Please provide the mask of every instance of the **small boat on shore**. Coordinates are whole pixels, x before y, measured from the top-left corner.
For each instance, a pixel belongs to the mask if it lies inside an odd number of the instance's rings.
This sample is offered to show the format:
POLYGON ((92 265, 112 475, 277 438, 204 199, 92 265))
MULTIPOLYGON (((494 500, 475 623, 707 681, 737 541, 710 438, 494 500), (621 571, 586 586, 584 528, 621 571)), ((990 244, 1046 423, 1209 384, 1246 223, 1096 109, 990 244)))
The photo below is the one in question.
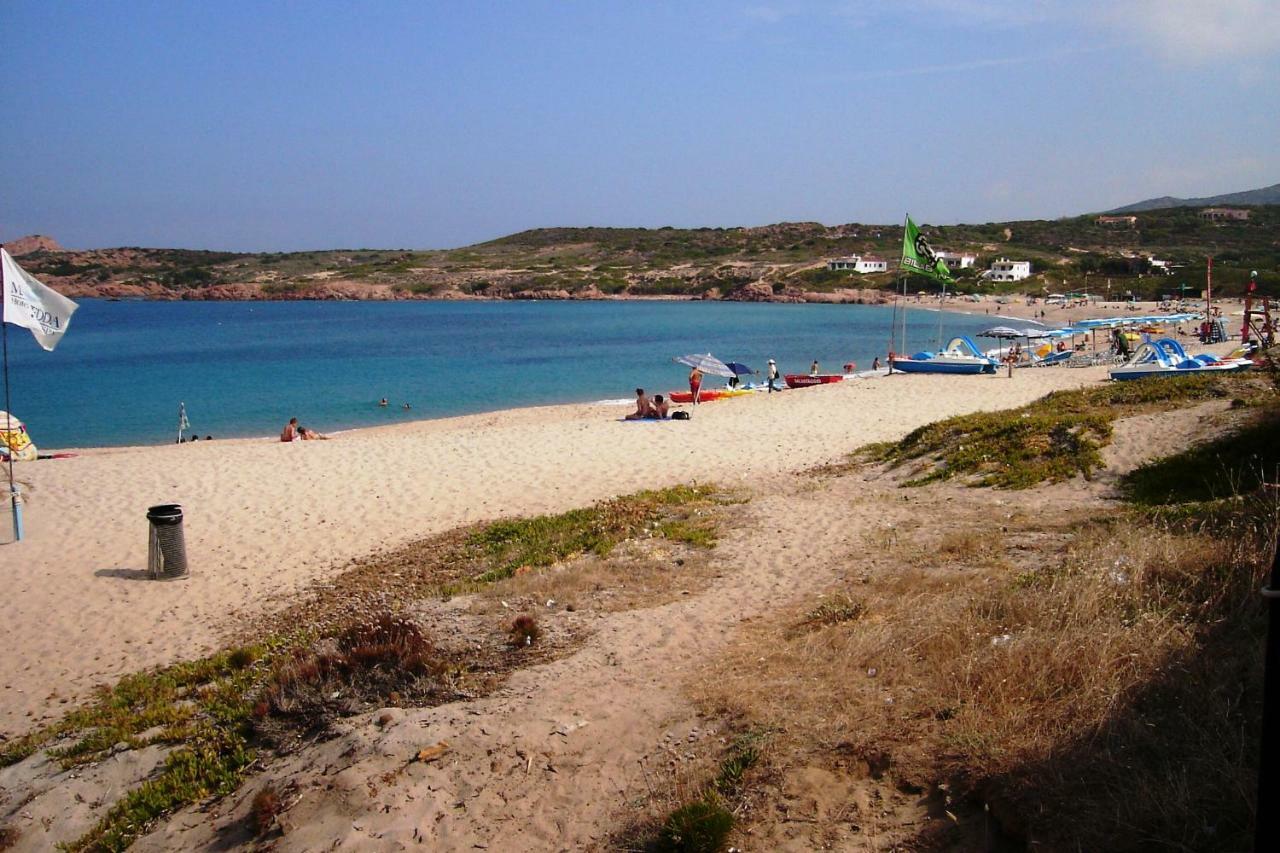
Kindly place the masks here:
MULTIPOLYGON (((753 390, 742 388, 735 389, 731 388, 716 388, 714 389, 703 389, 699 391, 698 398, 699 403, 711 402, 717 400, 748 395, 755 393, 753 390)), ((670 402, 686 404, 693 402, 693 395, 691 391, 672 391, 667 395, 670 402)))
POLYGON ((1183 375, 1198 373, 1215 373, 1239 371, 1252 366, 1252 362, 1245 358, 1222 359, 1207 353, 1189 356, 1178 341, 1170 338, 1163 338, 1156 341, 1143 343, 1128 362, 1112 369, 1109 374, 1112 380, 1123 381, 1156 376, 1183 375))
POLYGON ((783 379, 788 387, 794 389, 834 383, 842 381, 845 377, 840 374, 786 374, 783 379))
POLYGON ((952 339, 944 350, 937 352, 918 352, 908 357, 902 356, 893 356, 890 361, 891 368, 908 373, 941 373, 964 374, 995 373, 998 364, 996 360, 984 354, 968 336, 959 336, 952 339))

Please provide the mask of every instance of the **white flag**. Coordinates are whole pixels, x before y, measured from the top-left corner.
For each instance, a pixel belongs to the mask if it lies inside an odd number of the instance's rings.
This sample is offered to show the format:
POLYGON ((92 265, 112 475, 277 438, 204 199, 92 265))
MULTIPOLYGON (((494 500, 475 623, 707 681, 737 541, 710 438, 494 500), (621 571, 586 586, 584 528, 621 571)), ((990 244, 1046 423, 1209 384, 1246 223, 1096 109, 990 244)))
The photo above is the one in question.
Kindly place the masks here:
POLYGON ((3 273, 4 298, 0 303, 0 315, 5 322, 29 329, 41 347, 48 351, 52 351, 65 332, 77 304, 47 287, 21 268, 5 249, 0 248, 0 267, 3 273))

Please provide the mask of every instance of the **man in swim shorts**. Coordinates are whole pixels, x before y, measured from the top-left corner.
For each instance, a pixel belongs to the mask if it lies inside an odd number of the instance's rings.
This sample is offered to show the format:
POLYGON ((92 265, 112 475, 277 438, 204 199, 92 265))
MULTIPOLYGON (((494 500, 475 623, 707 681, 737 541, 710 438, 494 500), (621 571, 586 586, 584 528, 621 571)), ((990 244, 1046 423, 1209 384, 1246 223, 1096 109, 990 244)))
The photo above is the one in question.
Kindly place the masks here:
POLYGON ((628 420, 635 420, 650 417, 653 410, 653 406, 643 388, 636 388, 636 410, 624 417, 628 420))

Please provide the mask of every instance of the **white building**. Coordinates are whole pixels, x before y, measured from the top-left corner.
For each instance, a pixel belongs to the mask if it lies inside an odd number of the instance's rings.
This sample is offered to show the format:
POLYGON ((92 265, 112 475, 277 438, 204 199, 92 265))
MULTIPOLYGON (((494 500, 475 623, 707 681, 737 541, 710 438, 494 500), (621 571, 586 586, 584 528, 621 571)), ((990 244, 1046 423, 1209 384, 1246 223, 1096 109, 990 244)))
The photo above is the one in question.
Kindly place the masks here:
POLYGON ((846 257, 834 259, 828 262, 827 267, 831 271, 844 270, 853 271, 859 273, 884 272, 889 268, 886 260, 872 256, 862 256, 854 255, 846 257))
POLYGON ((1031 274, 1031 265, 1029 261, 1013 261, 1006 258, 1001 258, 993 262, 985 277, 994 281, 1018 281, 1028 278, 1031 274))
POLYGON ((976 255, 965 253, 956 253, 944 251, 940 251, 935 253, 938 258, 942 259, 948 268, 952 271, 974 267, 977 259, 976 255))

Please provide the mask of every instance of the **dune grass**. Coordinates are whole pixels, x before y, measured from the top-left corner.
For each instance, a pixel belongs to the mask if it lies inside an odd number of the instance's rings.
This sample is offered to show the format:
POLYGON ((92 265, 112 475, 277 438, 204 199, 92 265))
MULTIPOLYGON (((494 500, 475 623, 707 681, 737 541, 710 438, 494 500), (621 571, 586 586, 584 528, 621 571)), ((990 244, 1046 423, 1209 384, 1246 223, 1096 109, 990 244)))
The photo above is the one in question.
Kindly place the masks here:
POLYGON ((1103 465, 1100 449, 1111 442, 1113 421, 1133 414, 1170 409, 1193 402, 1217 399, 1255 398, 1264 393, 1265 383, 1253 377, 1197 375, 1182 377, 1162 377, 1101 385, 1084 389, 1056 392, 1017 409, 957 416, 923 426, 896 442, 873 444, 858 453, 865 460, 888 463, 894 468, 913 463, 912 475, 903 485, 914 486, 960 477, 973 485, 1024 490, 1045 481, 1058 482, 1080 475, 1088 479, 1103 465))
MULTIPOLYGON (((994 520, 986 501, 967 507, 947 501, 945 513, 965 534, 937 536, 927 527, 883 543, 871 567, 824 599, 858 602, 857 619, 826 619, 823 605, 764 626, 702 681, 707 710, 785 731, 775 760, 822 764, 850 754, 887 768, 890 783, 947 802, 949 819, 924 821, 913 844, 920 849, 968 849, 999 833, 1036 849, 1237 850, 1251 847, 1266 608, 1257 593, 1270 564, 1280 513, 1280 497, 1258 481, 1274 481, 1277 411, 1273 401, 1231 435, 1149 465, 1125 478, 1128 506, 1056 508, 1051 518, 1003 513, 994 520), (1002 560, 990 560, 982 541, 1002 542, 1002 560)), ((1034 411, 1070 412, 1085 402, 1108 401, 1120 410, 1240 395, 1242 385, 1196 382, 1187 386, 1120 387, 1054 401, 1034 411)), ((970 433, 926 429, 921 434, 968 442, 970 433)))

